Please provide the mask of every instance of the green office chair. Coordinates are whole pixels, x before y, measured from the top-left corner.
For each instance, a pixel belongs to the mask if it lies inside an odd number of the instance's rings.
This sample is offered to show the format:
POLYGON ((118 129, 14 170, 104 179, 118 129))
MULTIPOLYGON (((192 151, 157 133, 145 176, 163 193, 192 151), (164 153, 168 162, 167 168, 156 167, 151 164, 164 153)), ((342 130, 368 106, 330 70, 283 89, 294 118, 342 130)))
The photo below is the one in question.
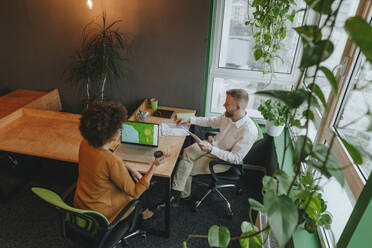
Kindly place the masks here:
POLYGON ((84 247, 95 248, 104 248, 121 247, 122 244, 127 244, 127 240, 128 238, 138 234, 145 237, 146 233, 140 230, 135 230, 137 222, 140 216, 140 207, 138 206, 139 200, 132 200, 119 214, 111 224, 106 217, 99 212, 74 208, 66 204, 59 195, 52 191, 47 189, 37 187, 33 187, 32 191, 43 200, 56 207, 61 214, 62 232, 63 237, 66 237, 70 239, 74 242, 84 247), (136 206, 137 206, 131 215, 121 221, 121 218, 131 209, 136 206))
POLYGON ((251 149, 245 157, 242 164, 235 164, 231 163, 221 160, 214 160, 209 163, 210 175, 200 175, 196 177, 204 181, 206 178, 210 180, 210 184, 204 183, 200 184, 208 187, 207 191, 200 200, 196 201, 193 206, 193 210, 196 211, 201 204, 207 197, 210 193, 214 192, 223 199, 225 203, 228 210, 228 216, 233 216, 233 212, 230 204, 226 197, 221 193, 220 189, 223 188, 236 187, 239 193, 242 191, 238 184, 242 175, 244 170, 253 170, 261 172, 266 175, 265 159, 262 158, 266 156, 268 147, 267 145, 270 140, 263 139, 263 134, 261 129, 255 120, 252 119, 256 126, 258 131, 258 135, 256 141, 253 145, 251 149), (213 167, 220 164, 232 166, 228 171, 221 173, 215 173, 213 167))

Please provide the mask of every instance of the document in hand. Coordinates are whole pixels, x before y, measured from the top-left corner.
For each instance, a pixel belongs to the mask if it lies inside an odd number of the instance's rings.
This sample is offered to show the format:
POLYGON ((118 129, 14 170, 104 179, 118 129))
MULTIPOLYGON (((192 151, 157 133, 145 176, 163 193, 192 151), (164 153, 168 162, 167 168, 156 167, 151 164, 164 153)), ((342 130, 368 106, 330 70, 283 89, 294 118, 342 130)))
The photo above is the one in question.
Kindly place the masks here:
POLYGON ((197 143, 200 143, 201 141, 201 139, 196 135, 190 131, 186 128, 183 127, 185 131, 189 134, 190 134, 190 136, 194 138, 197 143))

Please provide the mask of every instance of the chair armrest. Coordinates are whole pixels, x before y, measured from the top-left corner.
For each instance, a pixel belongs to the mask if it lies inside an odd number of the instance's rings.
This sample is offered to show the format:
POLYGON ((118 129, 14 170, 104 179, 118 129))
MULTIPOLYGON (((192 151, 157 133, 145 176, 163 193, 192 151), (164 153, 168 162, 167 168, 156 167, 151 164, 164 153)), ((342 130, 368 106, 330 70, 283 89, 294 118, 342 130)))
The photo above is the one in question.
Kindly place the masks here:
POLYGON ((216 173, 215 172, 213 167, 217 165, 227 165, 233 167, 237 167, 235 168, 241 169, 243 165, 241 164, 235 164, 222 160, 214 160, 209 163, 209 169, 211 173, 212 178, 216 181, 218 181, 218 177, 216 173))
POLYGON ((267 171, 265 167, 256 165, 244 164, 243 165, 243 169, 249 169, 251 170, 260 171, 264 173, 264 175, 267 175, 267 171))
POLYGON ((218 181, 218 174, 216 174, 213 167, 216 165, 222 164, 224 165, 228 165, 232 167, 235 167, 239 169, 248 169, 258 171, 260 171, 264 173, 264 175, 267 175, 267 172, 265 167, 256 165, 244 164, 235 164, 221 160, 214 160, 209 163, 209 167, 211 174, 212 178, 216 181, 218 181))
MULTIPOLYGON (((139 204, 141 202, 138 200, 133 200, 129 202, 125 207, 116 217, 112 223, 108 226, 108 229, 113 229, 121 220, 124 215, 131 209, 139 204)), ((135 221, 134 219, 133 221, 135 221)))

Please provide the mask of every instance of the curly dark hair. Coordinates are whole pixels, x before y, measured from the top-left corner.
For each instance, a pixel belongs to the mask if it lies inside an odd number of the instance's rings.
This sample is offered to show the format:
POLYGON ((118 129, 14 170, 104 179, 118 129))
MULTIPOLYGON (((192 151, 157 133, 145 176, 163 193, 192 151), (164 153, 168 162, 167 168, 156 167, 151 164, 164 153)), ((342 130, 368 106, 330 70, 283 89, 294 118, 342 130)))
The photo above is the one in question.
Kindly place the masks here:
POLYGON ((123 122, 127 121, 127 110, 123 105, 112 102, 95 102, 90 104, 88 108, 83 111, 80 121, 79 129, 83 137, 93 146, 97 148, 102 146, 111 140, 116 133, 121 127, 123 122))

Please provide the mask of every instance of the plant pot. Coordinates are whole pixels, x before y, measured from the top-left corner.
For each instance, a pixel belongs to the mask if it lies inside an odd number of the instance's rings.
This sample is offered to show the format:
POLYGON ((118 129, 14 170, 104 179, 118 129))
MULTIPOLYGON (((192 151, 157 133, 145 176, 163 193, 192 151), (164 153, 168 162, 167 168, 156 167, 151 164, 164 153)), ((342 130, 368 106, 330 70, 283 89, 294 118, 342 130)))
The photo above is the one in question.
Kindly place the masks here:
POLYGON ((266 126, 266 130, 268 135, 273 136, 279 136, 283 130, 284 129, 284 125, 280 126, 275 126, 273 121, 267 121, 266 126))

